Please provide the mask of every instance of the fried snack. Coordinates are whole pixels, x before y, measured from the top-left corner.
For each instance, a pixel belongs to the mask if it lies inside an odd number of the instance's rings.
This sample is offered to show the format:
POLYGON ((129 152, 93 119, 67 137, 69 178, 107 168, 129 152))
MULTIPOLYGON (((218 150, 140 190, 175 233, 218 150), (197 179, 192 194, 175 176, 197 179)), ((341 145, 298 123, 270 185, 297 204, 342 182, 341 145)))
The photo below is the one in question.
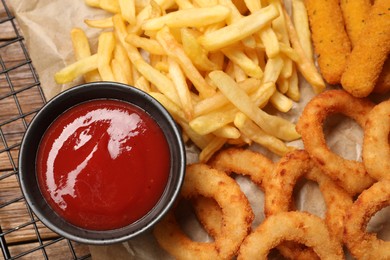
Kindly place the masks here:
MULTIPOLYGON (((91 52, 87 36, 83 30, 79 28, 75 28, 71 30, 71 36, 73 48, 76 60, 78 60, 91 56, 91 52)), ((84 74, 84 79, 88 84, 88 82, 101 81, 101 78, 97 70, 96 70, 84 74)))
POLYGON ((202 225, 206 232, 214 238, 221 235, 222 223, 222 209, 214 199, 202 196, 198 196, 191 201, 195 213, 197 218, 202 225))
MULTIPOLYGON (((340 243, 342 243, 344 225, 343 221, 347 211, 352 204, 352 197, 337 185, 326 175, 321 171, 311 159, 307 152, 303 150, 296 150, 287 154, 279 161, 271 175, 268 187, 273 192, 268 192, 265 198, 265 204, 264 209, 267 217, 281 212, 290 211, 290 206, 293 202, 293 191, 296 184, 301 177, 318 183, 320 189, 323 195, 327 208, 325 218, 325 222, 329 230, 331 236, 340 243)), ((283 255, 291 259, 313 259, 317 257, 311 249, 303 249, 292 243, 284 243, 277 247, 283 255)))
POLYGON ((237 87, 237 83, 223 71, 217 71, 210 72, 209 76, 213 82, 218 88, 226 97, 235 106, 243 113, 250 118, 266 132, 269 134, 272 134, 281 139, 289 141, 295 140, 299 138, 299 134, 297 133, 293 124, 285 119, 276 116, 270 115, 265 112, 259 108, 253 103, 248 95, 244 91, 237 87))
POLYGON ((390 205, 390 180, 384 180, 374 184, 373 186, 361 193, 350 209, 346 217, 345 222, 346 223, 344 240, 351 254, 357 259, 390 259, 390 241, 384 241, 377 238, 375 234, 367 233, 365 230, 370 218, 377 212, 383 208, 390 205))
POLYGON ((343 88, 354 96, 359 97, 367 97, 373 90, 390 51, 390 10, 388 0, 377 0, 373 5, 367 19, 366 25, 361 33, 358 41, 355 45, 348 59, 345 70, 342 76, 341 83, 343 88))
POLYGON ((318 62, 321 73, 326 81, 330 84, 339 84, 346 65, 347 59, 351 49, 351 43, 345 30, 342 12, 339 4, 339 0, 331 0, 327 1, 319 0, 305 0, 305 2, 308 13, 309 20, 315 52, 318 56, 318 62))
POLYGON ((306 106, 297 124, 297 130, 302 136, 303 143, 305 148, 317 165, 339 185, 352 195, 359 193, 370 186, 374 181, 367 173, 362 162, 347 160, 332 152, 327 145, 323 131, 323 124, 326 118, 332 114, 339 113, 343 114, 353 119, 364 129, 368 114, 375 105, 367 99, 359 99, 354 97, 342 90, 329 90, 318 95, 311 100, 306 106))
MULTIPOLYGON (((209 165, 214 168, 224 172, 229 175, 233 174, 233 173, 247 176, 262 190, 266 193, 266 182, 274 168, 274 163, 269 159, 260 153, 251 150, 239 148, 230 148, 219 151, 209 162, 209 165)), ((214 237, 220 235, 221 217, 222 214, 219 206, 211 199, 200 197, 194 199, 193 207, 198 218, 207 232, 214 237)))
POLYGON ((379 180, 386 179, 390 180, 390 148, 388 140, 390 129, 390 99, 375 106, 368 115, 367 121, 365 127, 363 147, 363 162, 368 173, 373 178, 379 180))
POLYGON ((330 234, 324 221, 317 216, 302 212, 283 212, 270 216, 253 232, 245 239, 240 248, 238 258, 239 260, 248 259, 267 259, 267 256, 271 250, 283 241, 292 241, 300 243, 312 248, 319 257, 324 260, 329 260, 344 259, 343 251, 341 244, 334 239, 330 234))
MULTIPOLYGON (((348 35, 351 41, 352 47, 356 45, 359 40, 361 33, 366 25, 368 16, 370 12, 372 5, 370 0, 357 0, 353 1, 345 0, 341 0, 340 3, 348 35)), ((390 89, 390 59, 387 58, 377 82, 373 90, 374 93, 387 93, 390 89)))
POLYGON ((226 173, 229 174, 235 173, 249 176, 251 180, 261 187, 264 182, 269 178, 270 174, 275 166, 271 160, 260 153, 251 150, 239 148, 230 148, 221 151, 215 155, 209 163, 210 166, 226 173))
POLYGON ((346 0, 340 0, 340 5, 344 20, 347 33, 351 42, 352 48, 358 42, 361 33, 366 23, 366 19, 371 8, 372 7, 371 0, 352 0, 354 1, 346 0))
POLYGON ((382 71, 374 88, 373 92, 376 93, 382 94, 387 92, 390 91, 390 58, 388 57, 383 66, 382 71))
POLYGON ((175 219, 172 211, 160 222, 154 227, 154 234, 161 247, 178 259, 228 259, 235 255, 240 245, 249 232, 253 217, 253 213, 248 201, 237 183, 223 172, 212 168, 204 164, 194 164, 187 167, 186 176, 181 193, 183 197, 189 199, 201 195, 210 198, 214 198, 222 210, 222 221, 221 236, 215 237, 215 242, 211 243, 205 243, 193 241, 181 231, 175 219))

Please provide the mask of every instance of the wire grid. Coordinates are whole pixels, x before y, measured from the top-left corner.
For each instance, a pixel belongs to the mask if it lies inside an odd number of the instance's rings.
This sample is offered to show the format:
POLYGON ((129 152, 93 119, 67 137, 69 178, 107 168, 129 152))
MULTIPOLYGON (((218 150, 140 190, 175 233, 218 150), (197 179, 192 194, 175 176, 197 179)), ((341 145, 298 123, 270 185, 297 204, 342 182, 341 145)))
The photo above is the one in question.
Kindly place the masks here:
POLYGON ((36 217, 26 203, 20 188, 18 176, 18 152, 23 135, 31 119, 46 102, 38 77, 34 69, 23 39, 19 32, 15 19, 7 5, 5 0, 1 0, 0 5, 0 241, 1 251, 4 259, 85 259, 90 258, 88 247, 63 238, 46 228, 36 217))

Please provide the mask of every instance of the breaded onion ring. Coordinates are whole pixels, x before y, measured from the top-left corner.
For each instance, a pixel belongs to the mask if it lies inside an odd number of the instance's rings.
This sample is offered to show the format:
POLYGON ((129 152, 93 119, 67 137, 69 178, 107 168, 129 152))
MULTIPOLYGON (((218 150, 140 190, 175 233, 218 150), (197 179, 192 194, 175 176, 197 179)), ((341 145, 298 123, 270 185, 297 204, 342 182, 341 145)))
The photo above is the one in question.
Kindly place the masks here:
POLYGON ((323 124, 326 118, 331 114, 340 113, 345 115, 353 119, 364 129, 368 113, 375 105, 367 99, 363 99, 355 98, 343 90, 329 90, 318 95, 311 100, 306 106, 297 124, 297 131, 301 134, 305 149, 321 169, 349 193, 352 195, 359 193, 371 185, 374 181, 367 173, 362 162, 344 159, 331 151, 327 145, 323 131, 323 124))
POLYGON ((172 212, 154 227, 154 234, 161 247, 178 259, 212 259, 217 258, 228 259, 235 255, 240 245, 250 230, 251 223, 253 219, 253 213, 248 201, 237 183, 223 172, 212 168, 204 164, 194 164, 187 167, 186 175, 181 194, 185 198, 189 199, 201 195, 210 198, 214 198, 222 209, 222 219, 221 236, 216 237, 213 243, 196 242, 192 240, 181 231, 176 221, 172 212))
MULTIPOLYGON (((271 180, 268 184, 269 188, 273 192, 269 192, 265 198, 265 213, 267 217, 282 212, 289 211, 291 203, 293 202, 293 190, 298 180, 302 177, 312 181, 317 182, 322 193, 327 207, 325 218, 325 222, 327 225, 331 235, 341 244, 342 242, 344 226, 343 221, 347 211, 352 204, 352 199, 350 195, 337 185, 326 175, 322 172, 310 158, 307 152, 303 150, 296 150, 285 155, 278 163, 272 175, 271 180)), ((309 257, 312 251, 307 250, 299 251, 290 245, 286 246, 282 244, 277 248, 282 254, 294 259, 312 259, 316 256, 309 257)))
MULTIPOLYGON (((251 150, 238 148, 230 148, 221 151, 215 155, 209 163, 210 166, 224 172, 229 175, 233 173, 239 174, 250 177, 250 178, 259 188, 265 192, 265 186, 263 182, 268 179, 275 166, 271 160, 260 153, 251 150)), ((220 207, 213 199, 202 197, 198 197, 193 200, 193 206, 196 215, 203 227, 211 236, 216 237, 221 235, 221 219, 222 213, 220 207)))
POLYGON ((390 121, 390 99, 375 106, 370 112, 366 123, 364 135, 363 150, 363 162, 369 175, 377 180, 388 179, 390 180, 390 148, 389 143, 390 121))
POLYGON ((371 217, 377 212, 383 208, 390 205, 390 180, 384 180, 374 184, 373 186, 361 193, 349 211, 345 220, 346 223, 344 239, 347 246, 352 255, 358 259, 390 259, 390 241, 384 241, 377 238, 375 234, 365 232, 366 227, 371 217))
POLYGON ((290 212, 283 212, 270 216, 253 232, 245 239, 240 248, 238 256, 238 259, 266 259, 269 252, 283 241, 292 241, 300 243, 312 248, 319 257, 324 260, 331 260, 344 259, 344 257, 341 245, 331 236, 323 220, 316 216, 308 213, 292 211, 290 212))
POLYGON ((273 169, 275 165, 271 160, 260 153, 250 150, 246 149, 234 148, 223 150, 216 155, 209 163, 212 167, 223 171, 229 174, 234 173, 249 176, 251 180, 261 187, 262 183, 268 178, 273 169))
POLYGON ((222 211, 219 205, 214 199, 201 196, 198 196, 192 200, 192 205, 197 218, 207 233, 214 238, 221 235, 222 223, 222 211))

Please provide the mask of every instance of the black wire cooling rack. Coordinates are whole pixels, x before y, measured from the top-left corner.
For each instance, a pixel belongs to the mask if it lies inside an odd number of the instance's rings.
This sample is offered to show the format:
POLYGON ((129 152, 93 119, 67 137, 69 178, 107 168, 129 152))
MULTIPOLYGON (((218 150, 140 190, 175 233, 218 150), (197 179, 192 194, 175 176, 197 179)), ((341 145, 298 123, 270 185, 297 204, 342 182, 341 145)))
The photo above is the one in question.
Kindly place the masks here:
POLYGON ((0 243, 2 256, 6 259, 85 259, 90 258, 88 246, 79 244, 59 236, 45 227, 32 212, 26 203, 20 188, 18 176, 18 152, 23 135, 29 123, 38 110, 46 103, 38 77, 35 71, 14 17, 7 5, 5 0, 0 0, 0 243))

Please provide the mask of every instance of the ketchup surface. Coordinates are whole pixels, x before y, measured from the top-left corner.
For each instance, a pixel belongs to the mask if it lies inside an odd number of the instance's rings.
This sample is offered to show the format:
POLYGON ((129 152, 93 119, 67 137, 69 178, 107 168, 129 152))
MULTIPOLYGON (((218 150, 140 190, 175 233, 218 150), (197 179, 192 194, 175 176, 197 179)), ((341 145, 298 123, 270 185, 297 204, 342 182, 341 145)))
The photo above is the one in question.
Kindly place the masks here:
POLYGON ((39 186, 43 195, 51 207, 64 219, 76 226, 92 230, 108 230, 123 227, 139 219, 151 210, 163 193, 167 182, 170 169, 170 156, 167 142, 161 129, 155 121, 146 112, 135 106, 121 101, 111 100, 94 100, 76 106, 70 109, 57 118, 47 130, 41 141, 37 157, 36 167, 39 186))

